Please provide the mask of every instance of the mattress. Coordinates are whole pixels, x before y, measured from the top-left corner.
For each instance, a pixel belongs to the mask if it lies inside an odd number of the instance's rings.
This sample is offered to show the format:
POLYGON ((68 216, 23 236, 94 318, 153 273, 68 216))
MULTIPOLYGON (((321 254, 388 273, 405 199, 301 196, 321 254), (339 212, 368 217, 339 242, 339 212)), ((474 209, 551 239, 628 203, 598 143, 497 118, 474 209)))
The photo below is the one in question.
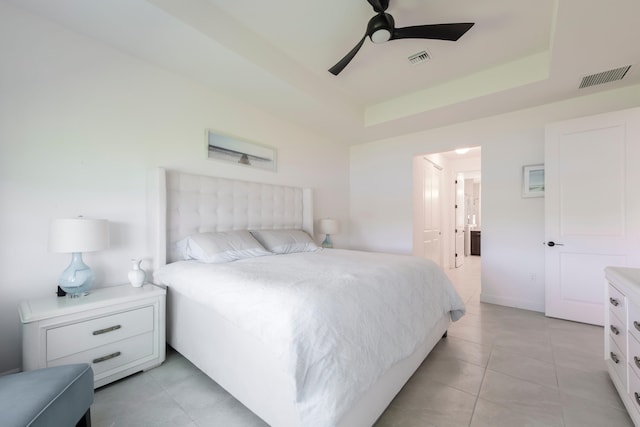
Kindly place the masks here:
POLYGON ((301 426, 333 426, 359 398, 394 364, 412 354, 425 339, 437 321, 447 314, 455 321, 464 314, 464 305, 441 269, 429 261, 409 256, 335 250, 258 257, 221 264, 206 264, 193 261, 181 261, 164 266, 153 275, 155 281, 214 310, 220 317, 242 329, 264 343, 285 373, 290 376, 301 426))

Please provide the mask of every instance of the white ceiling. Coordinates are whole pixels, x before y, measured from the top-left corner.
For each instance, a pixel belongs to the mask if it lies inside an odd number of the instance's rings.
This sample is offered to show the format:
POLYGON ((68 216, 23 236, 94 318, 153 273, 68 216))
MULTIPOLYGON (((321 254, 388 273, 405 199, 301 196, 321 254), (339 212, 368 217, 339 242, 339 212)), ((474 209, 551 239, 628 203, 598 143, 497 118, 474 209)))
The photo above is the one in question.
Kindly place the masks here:
POLYGON ((640 24, 640 0, 391 0, 387 12, 394 16, 397 27, 435 23, 476 22, 473 28, 456 42, 432 40, 396 40, 374 46, 368 38, 361 50, 338 77, 327 71, 360 40, 374 12, 366 0, 270 0, 8 0, 14 4, 157 65, 169 69, 345 144, 354 144, 418 131, 633 84, 640 83, 640 24), (623 80, 578 90, 582 77, 626 65, 634 65, 623 80), (425 49, 433 58, 419 65, 410 64, 407 57, 425 49))

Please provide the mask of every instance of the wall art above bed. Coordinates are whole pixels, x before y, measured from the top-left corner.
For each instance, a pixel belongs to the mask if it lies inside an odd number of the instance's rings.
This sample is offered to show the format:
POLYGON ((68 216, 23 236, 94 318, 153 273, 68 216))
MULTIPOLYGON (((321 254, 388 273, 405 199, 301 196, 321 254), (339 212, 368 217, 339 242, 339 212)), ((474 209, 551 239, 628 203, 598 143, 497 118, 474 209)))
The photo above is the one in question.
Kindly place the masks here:
POLYGON ((258 144, 233 136, 220 133, 216 131, 207 129, 205 132, 205 138, 207 150, 207 158, 212 159, 235 163, 239 165, 258 168, 267 170, 276 171, 276 156, 277 152, 275 148, 258 144))

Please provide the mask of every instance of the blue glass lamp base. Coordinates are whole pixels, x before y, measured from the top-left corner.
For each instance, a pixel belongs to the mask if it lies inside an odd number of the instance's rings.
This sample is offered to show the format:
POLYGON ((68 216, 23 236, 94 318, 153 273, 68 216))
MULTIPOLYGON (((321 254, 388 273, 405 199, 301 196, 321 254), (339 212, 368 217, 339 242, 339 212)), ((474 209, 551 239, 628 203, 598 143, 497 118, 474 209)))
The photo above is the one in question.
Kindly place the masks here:
POLYGON ((324 248, 333 248, 333 244, 330 238, 330 234, 326 234, 325 240, 322 242, 321 246, 324 248))
POLYGON ((68 297, 75 298, 82 296, 87 295, 93 284, 94 278, 94 272, 83 262, 81 253, 73 253, 71 262, 67 268, 63 272, 59 280, 59 286, 66 292, 68 297))

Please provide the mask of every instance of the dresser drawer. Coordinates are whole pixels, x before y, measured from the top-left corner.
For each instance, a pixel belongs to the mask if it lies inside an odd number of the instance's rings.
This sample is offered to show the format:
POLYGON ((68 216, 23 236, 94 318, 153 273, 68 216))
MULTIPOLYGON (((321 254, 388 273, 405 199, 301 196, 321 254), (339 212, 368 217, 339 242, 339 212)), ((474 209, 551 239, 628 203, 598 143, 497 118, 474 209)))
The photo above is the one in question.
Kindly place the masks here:
POLYGON ((628 326, 629 332, 633 335, 640 341, 640 307, 632 303, 628 303, 628 321, 629 319, 628 326))
POLYGON ((608 294, 609 298, 608 301, 608 305, 610 312, 614 314, 619 320, 624 321, 626 318, 626 304, 627 304, 625 296, 617 289, 609 283, 608 286, 608 294))
POLYGON ((613 368, 616 374, 623 385, 625 390, 627 386, 627 370, 625 354, 619 349, 615 341, 609 336, 610 349, 610 353, 606 355, 605 359, 607 364, 613 368))
POLYGON ((616 343, 618 347, 622 352, 623 354, 627 354, 626 341, 626 335, 627 333, 625 323, 616 316, 610 310, 610 314, 608 331, 609 335, 616 343))
POLYGON ((630 370, 629 375, 629 400, 632 404, 636 411, 636 412, 640 413, 640 378, 634 370, 630 370))
POLYGON ((120 367, 146 357, 154 355, 154 341, 153 332, 149 332, 144 334, 106 345, 57 359, 53 360, 47 362, 47 366, 55 366, 78 363, 90 363, 95 375, 93 376, 98 377, 103 373, 120 367))
POLYGON ((632 369, 636 371, 636 372, 640 377, 640 342, 633 336, 629 334, 628 341, 628 362, 632 369))
POLYGON ((118 313, 81 322, 47 330, 47 361, 53 360, 103 346, 154 330, 154 309, 152 305, 137 309, 118 313))

